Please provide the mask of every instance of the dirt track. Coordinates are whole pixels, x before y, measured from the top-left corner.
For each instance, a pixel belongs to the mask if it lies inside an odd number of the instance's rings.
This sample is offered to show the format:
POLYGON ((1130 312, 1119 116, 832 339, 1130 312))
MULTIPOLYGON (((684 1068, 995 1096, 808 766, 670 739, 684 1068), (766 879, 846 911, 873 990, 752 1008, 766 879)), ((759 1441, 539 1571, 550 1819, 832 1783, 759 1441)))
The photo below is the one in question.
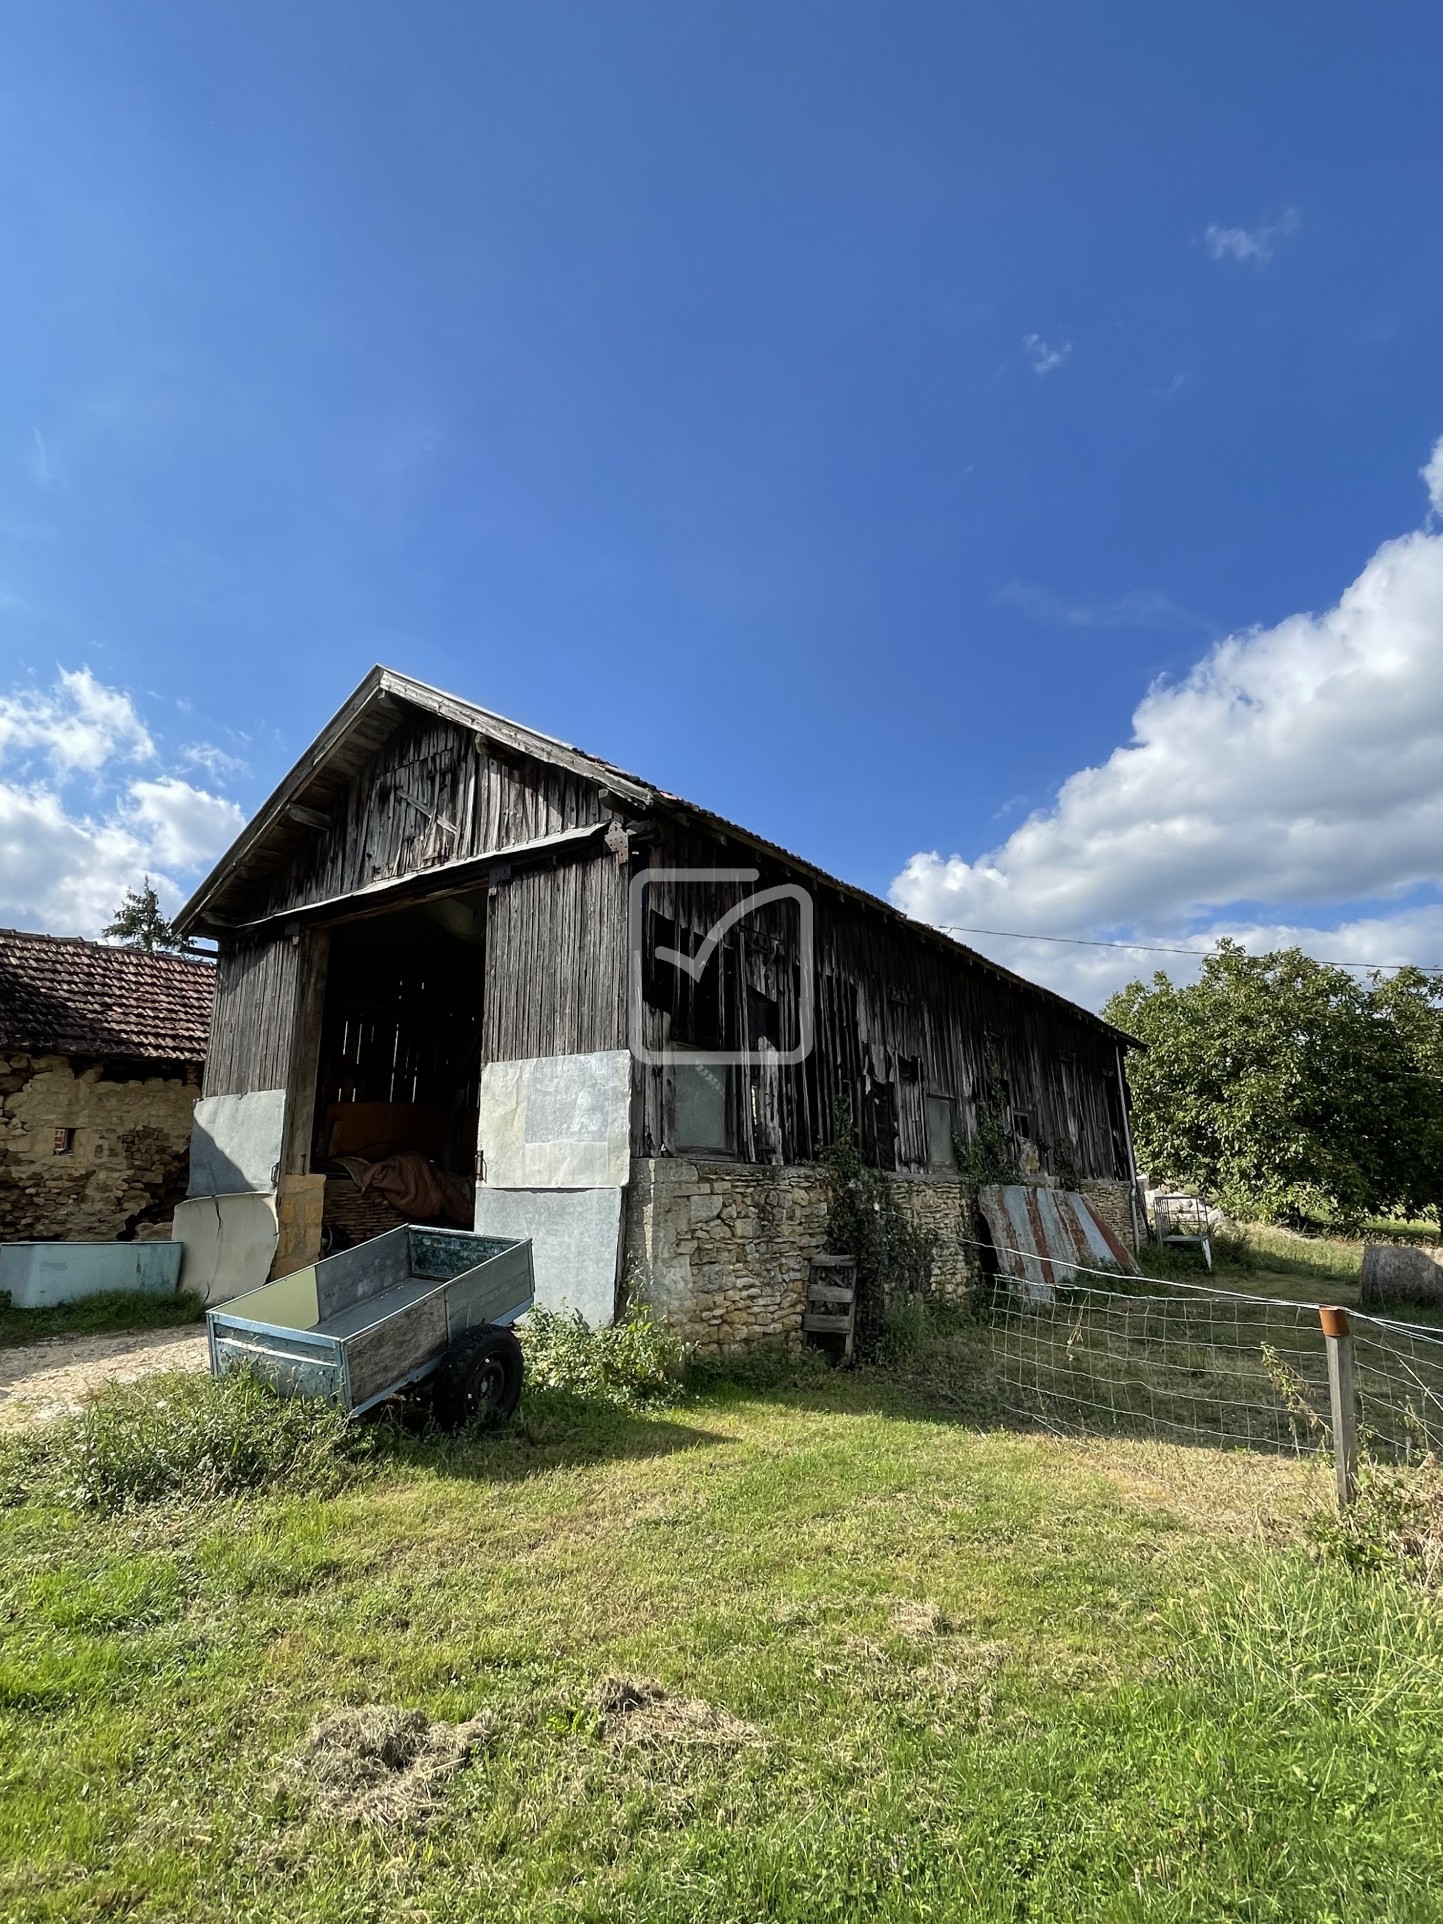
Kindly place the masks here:
POLYGON ((159 1370, 204 1370, 208 1364, 204 1330, 167 1328, 103 1335, 48 1338, 32 1344, 0 1350, 0 1426, 50 1418, 78 1407, 86 1394, 108 1379, 130 1381, 159 1370))

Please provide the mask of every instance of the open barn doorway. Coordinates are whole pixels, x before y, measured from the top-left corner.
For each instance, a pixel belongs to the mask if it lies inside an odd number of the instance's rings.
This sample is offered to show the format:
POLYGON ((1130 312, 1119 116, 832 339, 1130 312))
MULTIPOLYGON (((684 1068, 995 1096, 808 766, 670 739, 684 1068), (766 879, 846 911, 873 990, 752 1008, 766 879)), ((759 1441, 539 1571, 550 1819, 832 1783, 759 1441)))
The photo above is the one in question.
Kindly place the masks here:
POLYGON ((333 926, 331 930, 310 1167, 326 1176, 323 1246, 329 1250, 351 1245, 408 1220, 470 1224, 472 1217, 481 1059, 487 895, 483 890, 333 926))

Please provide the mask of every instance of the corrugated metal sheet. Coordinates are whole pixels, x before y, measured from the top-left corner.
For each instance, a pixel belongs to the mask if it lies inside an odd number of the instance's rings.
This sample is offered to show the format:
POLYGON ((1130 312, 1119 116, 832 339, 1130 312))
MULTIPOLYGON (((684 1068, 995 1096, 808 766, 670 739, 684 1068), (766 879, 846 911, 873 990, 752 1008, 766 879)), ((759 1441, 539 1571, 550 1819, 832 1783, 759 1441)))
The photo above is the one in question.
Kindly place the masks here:
POLYGON ((1054 1300, 1057 1284, 1073 1281, 1079 1268, 1113 1267, 1136 1274, 1134 1259, 1092 1212, 1085 1198, 1078 1193, 1025 1185, 997 1185, 980 1188, 979 1205, 996 1249, 999 1272, 1021 1283, 1024 1299, 1040 1303, 1054 1300))

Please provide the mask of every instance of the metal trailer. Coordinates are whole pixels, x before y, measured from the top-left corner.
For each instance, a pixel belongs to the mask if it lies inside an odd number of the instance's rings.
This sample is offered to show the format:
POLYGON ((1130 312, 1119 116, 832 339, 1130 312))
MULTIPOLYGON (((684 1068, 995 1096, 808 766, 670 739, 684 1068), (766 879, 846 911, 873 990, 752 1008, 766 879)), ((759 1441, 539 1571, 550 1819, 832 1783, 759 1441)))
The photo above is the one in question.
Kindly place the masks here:
POLYGON ((438 1420, 449 1427, 510 1417, 519 1399, 522 1374, 521 1348, 510 1326, 533 1305, 532 1243, 448 1229, 402 1226, 248 1293, 206 1313, 210 1364, 214 1376, 248 1366, 283 1393, 325 1400, 356 1415, 409 1387, 427 1381, 438 1420))

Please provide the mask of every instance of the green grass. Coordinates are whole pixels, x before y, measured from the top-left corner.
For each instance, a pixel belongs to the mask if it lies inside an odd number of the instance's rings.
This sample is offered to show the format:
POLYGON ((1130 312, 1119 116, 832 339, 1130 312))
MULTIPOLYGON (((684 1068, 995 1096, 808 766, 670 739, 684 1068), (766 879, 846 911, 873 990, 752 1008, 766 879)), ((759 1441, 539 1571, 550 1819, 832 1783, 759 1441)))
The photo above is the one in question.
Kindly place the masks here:
POLYGON ((550 1390, 530 1395, 511 1431, 447 1444, 383 1434, 352 1482, 324 1496, 285 1486, 227 1504, 151 1503, 109 1515, 27 1504, 0 1513, 0 1910, 6 1919, 555 1920, 704 1924, 782 1920, 1426 1919, 1443 1915, 1443 1623, 1424 1597, 1386 1579, 1310 1563, 1295 1545, 1327 1479, 1276 1459, 1127 1442, 1082 1443, 991 1427, 969 1397, 961 1346, 941 1358, 912 1343, 891 1375, 774 1368, 750 1384, 718 1377, 676 1409, 630 1412, 550 1390), (315 1720, 342 1705, 409 1705, 451 1722, 487 1712, 491 1733, 426 1830, 354 1830, 319 1817, 277 1767, 315 1720), (608 1741, 597 1686, 611 1674, 645 1677, 752 1725, 751 1743, 635 1748, 608 1741))
POLYGON ((187 1292, 165 1297, 129 1292, 104 1292, 69 1303, 42 1308, 20 1309, 12 1306, 8 1292, 0 1292, 0 1348, 25 1344, 54 1336, 77 1335, 178 1326, 198 1321, 205 1314, 201 1299, 187 1292))

